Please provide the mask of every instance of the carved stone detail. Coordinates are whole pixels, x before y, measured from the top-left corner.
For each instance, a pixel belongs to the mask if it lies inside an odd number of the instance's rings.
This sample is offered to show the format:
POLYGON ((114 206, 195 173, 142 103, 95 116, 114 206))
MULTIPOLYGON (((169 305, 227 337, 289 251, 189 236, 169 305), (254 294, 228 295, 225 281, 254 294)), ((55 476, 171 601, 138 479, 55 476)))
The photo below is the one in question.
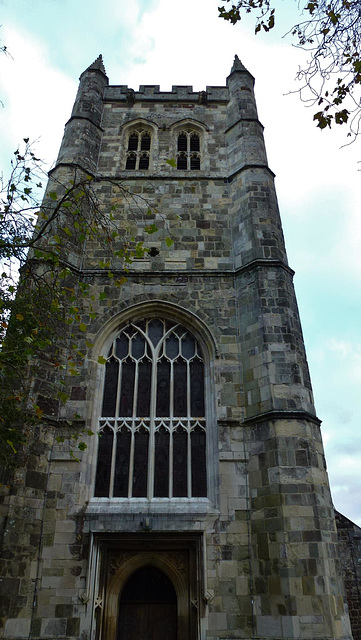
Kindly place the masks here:
MULTIPOLYGON (((153 553, 148 551, 149 558, 151 559, 152 555, 160 556, 173 566, 180 575, 187 575, 188 569, 188 555, 186 551, 158 551, 153 553)), ((126 552, 113 553, 109 559, 108 569, 110 574, 113 575, 129 560, 139 553, 132 551, 124 551, 126 552)))
POLYGON ((122 566, 132 557, 137 554, 134 552, 122 552, 118 554, 113 556, 109 559, 109 573, 111 574, 115 574, 120 568, 122 566))

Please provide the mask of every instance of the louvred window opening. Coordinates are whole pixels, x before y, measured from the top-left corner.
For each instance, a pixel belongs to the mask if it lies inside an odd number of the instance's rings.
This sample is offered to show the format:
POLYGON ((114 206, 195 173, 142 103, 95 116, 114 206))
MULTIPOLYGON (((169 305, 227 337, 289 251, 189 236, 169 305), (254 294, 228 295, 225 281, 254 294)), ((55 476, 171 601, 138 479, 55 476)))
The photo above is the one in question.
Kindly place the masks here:
POLYGON ((177 143, 177 170, 200 170, 201 161, 200 150, 200 138, 198 134, 193 131, 187 130, 178 134, 177 143))
POLYGON ((125 170, 148 170, 150 162, 151 136, 149 132, 145 131, 137 131, 130 134, 128 141, 126 163, 125 170))

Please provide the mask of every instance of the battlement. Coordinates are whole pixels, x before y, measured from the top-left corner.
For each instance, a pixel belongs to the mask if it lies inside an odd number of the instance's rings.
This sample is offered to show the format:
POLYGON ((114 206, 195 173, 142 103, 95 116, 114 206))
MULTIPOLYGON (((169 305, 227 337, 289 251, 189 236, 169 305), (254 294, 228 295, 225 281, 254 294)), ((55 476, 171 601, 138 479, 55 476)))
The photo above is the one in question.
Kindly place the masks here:
POLYGON ((125 101, 129 102, 144 101, 170 102, 187 100, 189 102, 201 103, 208 102, 228 102, 229 98, 229 91, 227 86, 207 86, 205 91, 200 91, 194 92, 192 85, 173 85, 171 91, 160 91, 160 85, 140 85, 139 91, 135 91, 127 85, 113 85, 105 87, 104 96, 104 101, 125 101))

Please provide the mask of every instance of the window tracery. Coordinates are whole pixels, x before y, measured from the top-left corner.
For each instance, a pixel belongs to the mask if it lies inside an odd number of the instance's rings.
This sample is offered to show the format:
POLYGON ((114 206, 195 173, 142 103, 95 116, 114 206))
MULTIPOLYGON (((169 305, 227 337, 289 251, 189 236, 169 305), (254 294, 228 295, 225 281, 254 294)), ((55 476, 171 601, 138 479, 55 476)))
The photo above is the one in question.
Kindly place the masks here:
POLYGON ((194 336, 180 324, 169 320, 148 319, 128 324, 118 334, 109 351, 106 367, 102 409, 98 427, 99 437, 98 455, 95 486, 95 497, 117 498, 186 498, 205 497, 207 493, 206 460, 206 436, 204 382, 204 363, 200 347, 194 336))
POLYGON ((151 138, 151 133, 147 130, 140 129, 138 130, 134 130, 129 134, 126 159, 126 170, 148 170, 150 162, 151 138))
POLYGON ((200 137, 199 133, 191 129, 186 129, 177 134, 177 170, 200 170, 201 155, 200 152, 200 137))

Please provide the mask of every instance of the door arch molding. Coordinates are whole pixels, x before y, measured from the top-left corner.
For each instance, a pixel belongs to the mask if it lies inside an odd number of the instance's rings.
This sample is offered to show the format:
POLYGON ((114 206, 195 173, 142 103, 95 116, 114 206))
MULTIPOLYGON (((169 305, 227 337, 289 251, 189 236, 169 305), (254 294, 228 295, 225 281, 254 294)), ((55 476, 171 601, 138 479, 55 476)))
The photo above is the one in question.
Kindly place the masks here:
POLYGON ((120 601, 122 592, 128 580, 133 573, 144 566, 154 566, 163 572, 170 580, 174 587, 177 598, 177 637, 188 640, 190 627, 190 599, 187 563, 182 563, 180 553, 144 551, 136 553, 127 559, 122 557, 123 562, 110 575, 107 581, 103 623, 104 637, 108 640, 116 640, 120 601))

